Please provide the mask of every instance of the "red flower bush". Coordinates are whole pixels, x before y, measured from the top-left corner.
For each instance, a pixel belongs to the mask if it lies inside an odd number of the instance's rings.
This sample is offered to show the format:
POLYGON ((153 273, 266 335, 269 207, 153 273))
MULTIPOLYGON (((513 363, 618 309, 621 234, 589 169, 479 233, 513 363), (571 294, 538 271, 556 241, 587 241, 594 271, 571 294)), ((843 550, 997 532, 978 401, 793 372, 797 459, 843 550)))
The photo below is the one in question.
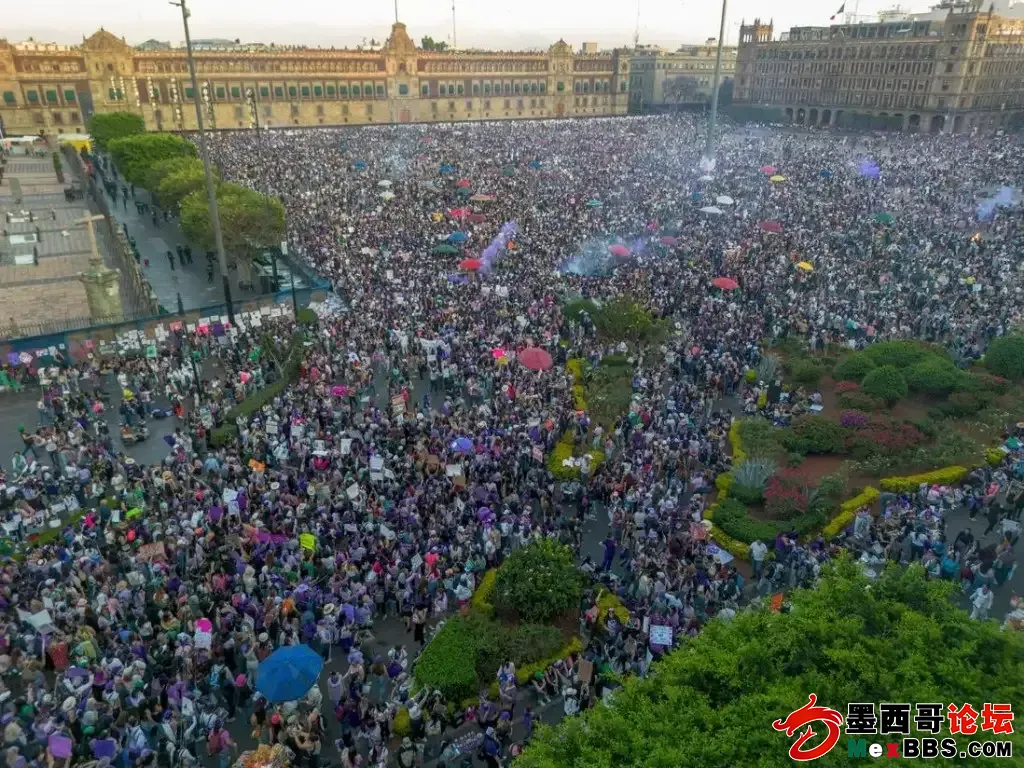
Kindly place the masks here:
POLYGON ((872 419, 866 426, 858 429, 845 439, 845 448, 856 458, 865 458, 871 455, 895 455, 917 446, 926 441, 926 436, 911 424, 899 423, 884 419, 872 419))
POLYGON ((810 490, 804 477, 798 471, 787 469, 774 475, 769 481, 763 495, 765 513, 774 519, 787 520, 803 514, 808 510, 810 490))
POLYGON ((835 384, 834 391, 838 394, 842 394, 859 391, 860 387, 858 383, 851 381, 840 381, 835 384))

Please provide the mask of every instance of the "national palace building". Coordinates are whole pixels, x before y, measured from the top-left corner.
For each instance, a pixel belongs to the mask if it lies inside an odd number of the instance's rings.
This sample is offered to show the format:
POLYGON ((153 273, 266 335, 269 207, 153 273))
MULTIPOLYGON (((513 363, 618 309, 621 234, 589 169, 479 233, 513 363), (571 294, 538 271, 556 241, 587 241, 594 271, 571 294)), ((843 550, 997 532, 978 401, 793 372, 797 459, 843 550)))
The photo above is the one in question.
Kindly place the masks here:
POLYGON ((774 40, 772 24, 742 24, 733 96, 736 105, 769 108, 788 122, 819 125, 869 126, 880 121, 888 127, 921 132, 987 130, 1018 124, 1024 114, 1024 3, 1010 4, 1009 0, 947 0, 927 13, 911 14, 896 11, 882 14, 877 22, 794 28, 774 40))
MULTIPOLYGON (((206 126, 214 129, 247 128, 253 123, 253 103, 261 124, 272 127, 622 115, 629 108, 630 50, 598 52, 592 43, 577 51, 562 40, 539 52, 483 51, 428 51, 417 48, 403 24, 395 23, 384 46, 367 51, 297 47, 196 45, 195 57, 206 126)), ((142 115, 149 130, 194 130, 197 126, 185 49, 146 44, 136 47, 102 29, 76 46, 0 41, 0 114, 6 135, 79 132, 92 112, 131 111, 142 115)))

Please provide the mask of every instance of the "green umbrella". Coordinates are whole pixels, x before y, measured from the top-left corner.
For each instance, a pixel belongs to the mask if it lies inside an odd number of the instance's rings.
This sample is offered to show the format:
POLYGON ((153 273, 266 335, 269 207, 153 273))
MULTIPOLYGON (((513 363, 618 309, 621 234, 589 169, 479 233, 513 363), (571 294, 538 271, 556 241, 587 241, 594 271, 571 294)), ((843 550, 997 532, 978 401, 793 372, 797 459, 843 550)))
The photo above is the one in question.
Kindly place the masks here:
POLYGON ((593 199, 587 202, 587 207, 592 208, 598 208, 602 206, 601 200, 593 199))
POLYGON ((436 254, 458 254, 459 250, 455 247, 451 245, 447 244, 436 245, 431 251, 436 254))
POLYGON ((463 198, 471 196, 473 193, 471 189, 467 187, 463 187, 458 189, 457 189, 456 193, 458 196, 463 198))
POLYGON ((893 223, 894 217, 890 213, 886 212, 882 212, 875 215, 874 219, 876 222, 888 225, 893 223))
POLYGON ((503 169, 503 174, 506 176, 513 176, 515 173, 515 169, 512 167, 507 167, 503 169))

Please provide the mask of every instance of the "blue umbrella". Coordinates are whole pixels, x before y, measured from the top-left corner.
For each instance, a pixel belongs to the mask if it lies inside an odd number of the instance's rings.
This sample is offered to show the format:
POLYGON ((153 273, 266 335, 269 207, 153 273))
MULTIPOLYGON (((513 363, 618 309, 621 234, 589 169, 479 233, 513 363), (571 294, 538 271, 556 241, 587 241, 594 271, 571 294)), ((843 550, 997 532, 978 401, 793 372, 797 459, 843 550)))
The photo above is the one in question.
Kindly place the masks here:
POLYGON ((439 170, 441 174, 451 174, 455 173, 456 169, 455 165, 447 164, 442 164, 439 170))
POLYGON ((307 645, 280 647, 259 665, 257 679, 257 690, 272 703, 294 701, 303 698, 317 681, 323 667, 323 658, 307 645))
POLYGON ((466 453, 471 451, 473 447, 472 440, 466 437, 460 437, 453 441, 451 445, 452 450, 459 453, 466 453))
POLYGON ((354 168, 357 170, 364 170, 367 168, 367 164, 362 161, 358 161, 354 163, 354 168))
POLYGON ((541 166, 541 162, 537 160, 533 161, 529 163, 529 168, 536 170, 540 168, 541 166))
POLYGON ((453 233, 447 238, 449 242, 453 242, 457 243, 466 241, 468 239, 468 235, 466 233, 461 231, 458 231, 453 233))
POLYGON ((832 178, 833 174, 829 169, 824 169, 819 172, 819 177, 827 179, 832 178))

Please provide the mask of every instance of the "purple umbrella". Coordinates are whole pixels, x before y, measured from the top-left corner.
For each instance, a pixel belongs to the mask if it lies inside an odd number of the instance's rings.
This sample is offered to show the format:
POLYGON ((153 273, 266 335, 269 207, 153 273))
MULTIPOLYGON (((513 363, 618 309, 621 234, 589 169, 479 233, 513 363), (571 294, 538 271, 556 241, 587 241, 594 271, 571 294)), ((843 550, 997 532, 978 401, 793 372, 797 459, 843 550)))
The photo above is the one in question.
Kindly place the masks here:
POLYGON ((482 507, 477 510, 477 515, 479 520, 483 522, 491 518, 492 517, 492 513, 489 507, 482 507))
POLYGON ((453 441, 451 445, 452 450, 459 453, 469 453, 473 448, 473 444, 472 440, 466 437, 460 437, 453 441))
POLYGON ((75 666, 70 666, 65 673, 70 679, 83 679, 89 677, 89 672, 81 667, 75 666))
POLYGON ((223 510, 221 506, 217 505, 209 509, 208 514, 209 518, 214 522, 218 522, 222 518, 223 514, 223 510))

